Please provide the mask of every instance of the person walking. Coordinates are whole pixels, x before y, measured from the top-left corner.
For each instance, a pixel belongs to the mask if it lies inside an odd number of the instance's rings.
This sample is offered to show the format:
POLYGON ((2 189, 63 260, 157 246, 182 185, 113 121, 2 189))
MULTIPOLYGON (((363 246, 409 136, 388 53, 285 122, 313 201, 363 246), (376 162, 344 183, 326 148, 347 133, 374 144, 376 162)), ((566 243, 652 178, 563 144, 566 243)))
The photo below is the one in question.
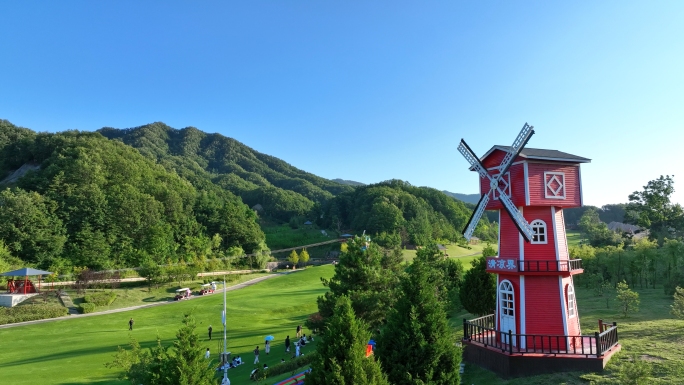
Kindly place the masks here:
POLYGON ((301 325, 298 325, 296 329, 296 337, 299 338, 301 337, 302 329, 301 325))
POLYGON ((259 346, 256 346, 255 350, 254 351, 255 358, 254 363, 255 364, 259 363, 259 346))
POLYGON ((290 350, 290 339, 289 334, 286 338, 285 343, 286 352, 289 352, 290 350))
POLYGON ((211 325, 209 325, 208 330, 208 337, 210 341, 212 338, 212 332, 213 330, 211 325))
POLYGON ((267 355, 270 353, 270 343, 267 339, 265 342, 265 351, 267 355))
POLYGON ((129 331, 132 331, 133 330, 133 326, 134 322, 133 318, 130 318, 129 323, 128 321, 129 327, 129 331))
POLYGON ((299 357, 300 355, 300 347, 299 343, 295 343, 295 357, 299 357))

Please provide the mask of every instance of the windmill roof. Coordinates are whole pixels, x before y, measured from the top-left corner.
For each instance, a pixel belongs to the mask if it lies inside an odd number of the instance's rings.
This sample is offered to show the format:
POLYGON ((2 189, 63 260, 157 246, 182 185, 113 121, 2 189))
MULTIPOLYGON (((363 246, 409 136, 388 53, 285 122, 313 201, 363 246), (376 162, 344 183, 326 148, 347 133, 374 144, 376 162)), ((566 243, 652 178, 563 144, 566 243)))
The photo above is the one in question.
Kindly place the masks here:
MULTIPOLYGON (((586 158, 556 150, 529 148, 523 148, 519 156, 523 158, 530 159, 561 161, 577 163, 590 163, 591 159, 586 158)), ((510 146, 495 145, 480 159, 483 160, 489 156, 494 150, 510 151, 510 146)))

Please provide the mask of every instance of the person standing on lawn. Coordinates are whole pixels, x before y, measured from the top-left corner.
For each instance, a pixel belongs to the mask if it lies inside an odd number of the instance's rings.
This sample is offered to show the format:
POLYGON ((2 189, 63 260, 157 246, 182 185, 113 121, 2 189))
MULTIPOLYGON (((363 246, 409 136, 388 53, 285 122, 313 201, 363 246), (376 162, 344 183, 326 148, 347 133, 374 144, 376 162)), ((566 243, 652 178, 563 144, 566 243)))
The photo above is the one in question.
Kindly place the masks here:
POLYGON ((259 363, 259 346, 256 346, 255 350, 254 351, 255 358, 254 363, 255 364, 259 363))
POLYGON ((267 355, 270 353, 270 343, 267 339, 265 342, 265 351, 267 355))
POLYGON ((290 350, 290 339, 289 334, 286 338, 285 343, 286 352, 289 352, 290 350))
POLYGON ((130 318, 129 323, 128 321, 129 327, 129 331, 132 331, 133 330, 133 326, 134 322, 133 318, 130 318))
POLYGON ((213 330, 211 325, 209 325, 208 330, 208 337, 210 341, 212 338, 212 332, 213 330))
POLYGON ((296 337, 299 338, 301 337, 302 329, 301 325, 298 325, 296 329, 296 337))

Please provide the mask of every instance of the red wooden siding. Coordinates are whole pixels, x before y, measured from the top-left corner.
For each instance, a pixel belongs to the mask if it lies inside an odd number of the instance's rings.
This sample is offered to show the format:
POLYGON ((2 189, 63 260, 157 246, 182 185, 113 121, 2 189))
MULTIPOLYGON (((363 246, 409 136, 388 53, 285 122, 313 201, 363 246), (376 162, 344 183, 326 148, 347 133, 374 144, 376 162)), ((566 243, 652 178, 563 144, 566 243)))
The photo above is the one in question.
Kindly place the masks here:
POLYGON ((499 238, 500 236, 500 248, 498 253, 499 257, 518 258, 520 257, 519 238, 519 233, 517 228, 508 214, 504 211, 500 211, 499 238))
POLYGON ((564 335, 560 292, 559 291, 559 276, 531 276, 527 275, 525 278, 525 288, 526 296, 525 300, 526 314, 526 334, 541 334, 564 335))
POLYGON ((534 206, 530 207, 524 207, 523 214, 528 223, 532 223, 533 221, 538 219, 546 222, 547 244, 533 244, 530 242, 525 242, 524 247, 524 260, 528 261, 533 260, 549 260, 554 261, 556 260, 555 241, 553 230, 553 224, 554 218, 549 207, 537 207, 534 206))
MULTIPOLYGON (((497 167, 501 165, 501 163, 507 152, 497 149, 496 149, 486 158, 481 163, 487 168, 497 167)), ((517 157, 514 161, 515 162, 523 159, 521 157, 517 157)))
POLYGON ((528 161, 528 177, 530 192, 530 205, 538 205, 564 207, 581 207, 579 177, 579 165, 574 165, 560 164, 551 162, 543 163, 528 161), (545 196, 545 187, 544 172, 561 172, 565 174, 565 199, 547 199, 545 196))
MULTIPOLYGON (((510 197, 516 206, 522 206, 526 204, 525 197, 524 172, 524 168, 523 163, 512 165, 508 172, 510 173, 511 193, 510 197)), ((494 210, 501 209, 504 207, 498 199, 493 199, 493 195, 490 195, 490 199, 487 206, 487 210, 494 210)), ((480 192, 488 192, 490 187, 490 183, 489 179, 480 178, 480 192)), ((499 172, 496 170, 489 170, 490 175, 495 175, 499 172)), ((502 189, 505 186, 501 185, 502 189)))
POLYGON ((563 210, 559 208, 555 208, 556 235, 557 243, 558 250, 559 260, 565 260, 569 259, 568 254, 568 250, 567 239, 565 230, 564 217, 563 210))

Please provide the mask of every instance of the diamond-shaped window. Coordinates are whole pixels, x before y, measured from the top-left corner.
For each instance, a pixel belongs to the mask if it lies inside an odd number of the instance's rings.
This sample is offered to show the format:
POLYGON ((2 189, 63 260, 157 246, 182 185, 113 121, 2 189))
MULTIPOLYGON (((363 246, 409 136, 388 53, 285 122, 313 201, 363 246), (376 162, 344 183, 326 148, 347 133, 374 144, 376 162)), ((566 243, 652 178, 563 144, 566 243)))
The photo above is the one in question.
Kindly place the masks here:
MULTIPOLYGON (((511 196, 510 173, 511 172, 507 172, 499 181, 498 185, 501 190, 502 191, 509 197, 511 196)), ((493 192, 493 196, 495 200, 498 200, 500 195, 497 189, 496 188, 493 192)), ((497 177, 501 174, 496 174, 492 176, 495 178, 497 177)))
POLYGON ((564 173, 558 172, 544 172, 545 184, 545 197, 548 199, 566 199, 565 182, 564 173))

